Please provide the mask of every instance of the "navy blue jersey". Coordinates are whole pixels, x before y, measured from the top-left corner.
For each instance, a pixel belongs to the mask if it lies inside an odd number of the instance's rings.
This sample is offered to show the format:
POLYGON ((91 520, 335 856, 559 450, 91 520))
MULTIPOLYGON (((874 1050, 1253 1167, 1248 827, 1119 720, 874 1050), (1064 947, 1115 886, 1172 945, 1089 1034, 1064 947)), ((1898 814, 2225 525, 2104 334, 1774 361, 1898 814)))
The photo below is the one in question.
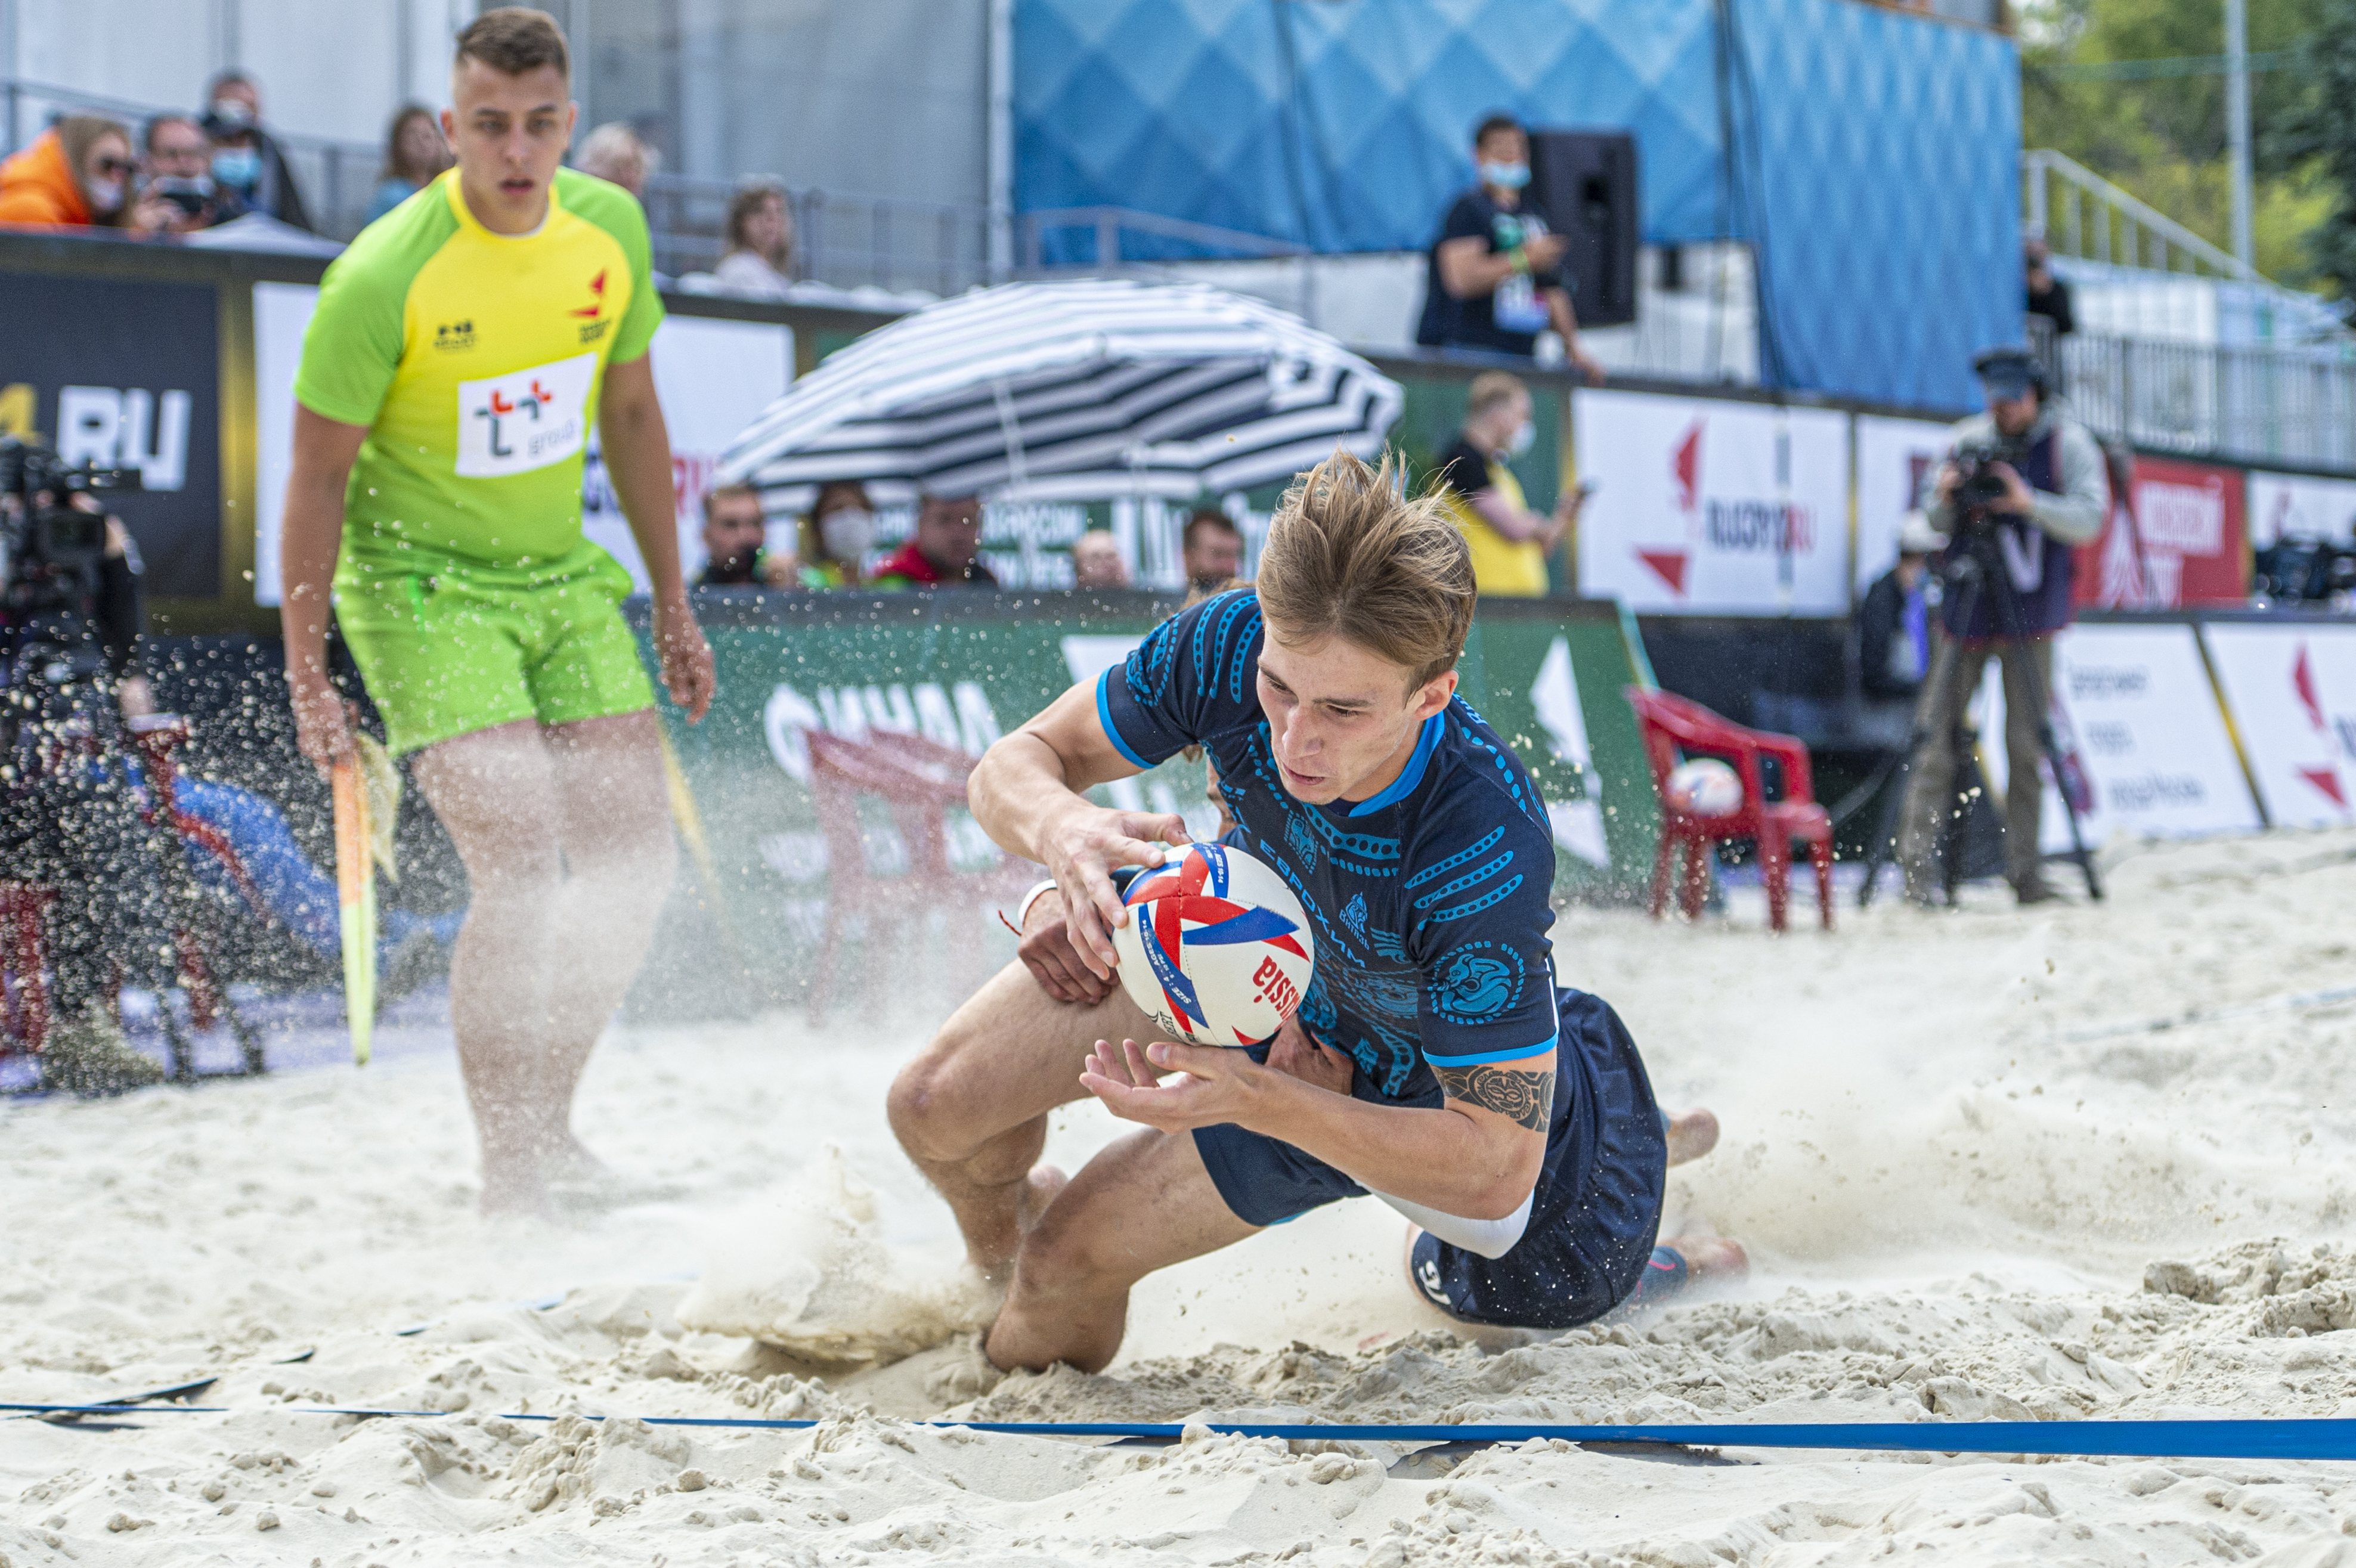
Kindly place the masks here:
POLYGON ((1114 745, 1141 769, 1197 742, 1209 752, 1238 832, 1229 839, 1273 867, 1294 887, 1315 929, 1315 971, 1299 1017, 1315 1039, 1355 1058, 1364 1080, 1387 1098, 1432 1102, 1439 1091, 1429 1063, 1464 1065, 1526 1059, 1554 1051, 1558 1027, 1549 935, 1555 855, 1543 802, 1516 756, 1460 697, 1426 722, 1410 761, 1393 784, 1365 802, 1301 803, 1283 789, 1256 687, 1263 621, 1254 594, 1239 590, 1211 598, 1163 624, 1098 684, 1098 717, 1114 745))

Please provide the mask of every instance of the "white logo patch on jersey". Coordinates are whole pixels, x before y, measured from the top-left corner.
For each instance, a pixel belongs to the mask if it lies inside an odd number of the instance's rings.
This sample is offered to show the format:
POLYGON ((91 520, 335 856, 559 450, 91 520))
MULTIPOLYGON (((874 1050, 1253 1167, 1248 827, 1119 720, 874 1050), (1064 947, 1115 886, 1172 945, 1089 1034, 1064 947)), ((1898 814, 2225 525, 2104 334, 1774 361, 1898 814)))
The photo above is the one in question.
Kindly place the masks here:
POLYGON ((598 356, 593 352, 490 379, 459 383, 456 474, 466 477, 500 477, 535 471, 583 452, 589 424, 587 399, 597 370, 598 356))

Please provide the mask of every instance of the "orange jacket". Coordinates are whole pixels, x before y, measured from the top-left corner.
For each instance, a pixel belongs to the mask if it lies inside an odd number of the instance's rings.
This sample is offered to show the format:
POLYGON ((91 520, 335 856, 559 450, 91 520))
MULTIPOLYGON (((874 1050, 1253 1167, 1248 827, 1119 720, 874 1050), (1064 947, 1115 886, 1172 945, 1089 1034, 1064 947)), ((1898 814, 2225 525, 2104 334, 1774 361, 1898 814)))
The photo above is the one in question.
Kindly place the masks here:
POLYGON ((47 131, 23 151, 0 165, 0 225, 48 227, 91 225, 91 214, 74 178, 56 130, 47 131))

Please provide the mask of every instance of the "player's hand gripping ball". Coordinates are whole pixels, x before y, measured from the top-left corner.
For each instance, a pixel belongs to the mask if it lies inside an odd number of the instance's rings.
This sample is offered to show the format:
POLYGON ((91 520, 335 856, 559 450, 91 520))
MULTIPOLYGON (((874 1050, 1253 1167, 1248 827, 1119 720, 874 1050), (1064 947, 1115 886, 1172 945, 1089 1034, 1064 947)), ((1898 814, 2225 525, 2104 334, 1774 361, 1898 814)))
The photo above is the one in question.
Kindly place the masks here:
POLYGON ((1743 802, 1743 788, 1739 775, 1730 764, 1715 757, 1699 757, 1683 763, 1670 772, 1663 791, 1666 803, 1675 810, 1702 817, 1728 816, 1740 809, 1743 802))
POLYGON ((1313 969, 1313 942, 1301 904, 1275 871, 1248 853, 1215 843, 1187 845, 1162 866, 1139 872, 1123 895, 1132 918, 1114 932, 1119 979, 1130 997, 1173 1042, 1232 1047, 1257 1044, 1272 1037, 1299 1007, 1313 969))

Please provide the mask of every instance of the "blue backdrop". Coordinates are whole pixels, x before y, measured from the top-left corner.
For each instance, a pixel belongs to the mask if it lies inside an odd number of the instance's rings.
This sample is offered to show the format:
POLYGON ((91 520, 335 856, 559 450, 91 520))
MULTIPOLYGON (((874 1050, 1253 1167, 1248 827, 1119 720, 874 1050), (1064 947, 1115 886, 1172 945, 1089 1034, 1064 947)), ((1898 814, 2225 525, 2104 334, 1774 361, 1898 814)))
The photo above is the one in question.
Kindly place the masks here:
POLYGON ((1643 234, 1657 244, 1730 237, 1754 244, 1761 266, 1765 370, 1781 386, 1906 403, 1960 408, 1977 401, 1968 361, 1977 348, 2020 338, 2018 58, 2008 37, 1841 0, 1017 0, 1015 59, 1016 197, 1021 211, 1093 204, 1132 208, 1343 251, 1423 249, 1451 197, 1472 182, 1469 131, 1486 112, 1505 108, 1534 124, 1628 127, 1639 140, 1643 234))

